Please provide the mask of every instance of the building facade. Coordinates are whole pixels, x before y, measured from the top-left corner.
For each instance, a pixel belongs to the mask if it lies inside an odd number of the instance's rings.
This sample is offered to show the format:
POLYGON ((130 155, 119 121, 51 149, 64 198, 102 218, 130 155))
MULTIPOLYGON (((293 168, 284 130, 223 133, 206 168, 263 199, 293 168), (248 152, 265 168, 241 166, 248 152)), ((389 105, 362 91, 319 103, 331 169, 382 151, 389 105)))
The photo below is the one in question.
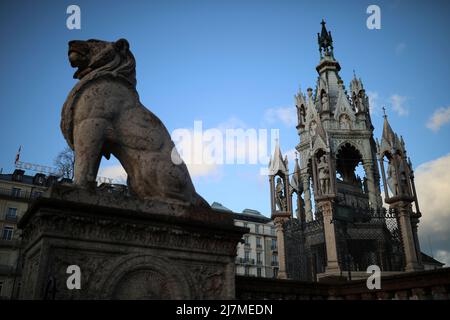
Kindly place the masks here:
POLYGON ((215 210, 233 213, 234 217, 235 225, 238 226, 249 228, 249 233, 245 234, 241 242, 237 246, 236 269, 236 274, 240 275, 271 278, 277 277, 279 264, 278 259, 278 252, 275 226, 270 218, 264 216, 256 210, 246 209, 241 213, 233 212, 219 203, 215 202, 210 206, 215 210))
POLYGON ((27 209, 31 201, 39 197, 56 179, 56 177, 50 176, 46 176, 42 173, 38 173, 33 176, 26 175, 24 170, 17 169, 11 174, 0 174, 0 275, 0 299, 7 299, 15 296, 16 292, 20 289, 20 241, 21 239, 20 232, 17 228, 17 222, 27 209))

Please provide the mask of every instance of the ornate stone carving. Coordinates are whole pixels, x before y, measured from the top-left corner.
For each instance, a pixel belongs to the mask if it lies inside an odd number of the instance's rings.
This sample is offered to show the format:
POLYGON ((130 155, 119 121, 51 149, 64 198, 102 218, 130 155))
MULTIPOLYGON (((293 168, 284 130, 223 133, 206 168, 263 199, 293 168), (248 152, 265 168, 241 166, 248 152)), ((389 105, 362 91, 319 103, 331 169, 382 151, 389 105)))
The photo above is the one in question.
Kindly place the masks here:
POLYGON ((202 265, 192 265, 189 269, 190 273, 194 274, 194 280, 198 285, 198 289, 199 299, 203 299, 207 298, 212 299, 219 298, 225 294, 224 289, 224 282, 225 272, 222 270, 214 266, 202 265))
POLYGON ((320 159, 317 164, 318 172, 319 185, 321 190, 321 194, 324 195, 329 194, 330 190, 330 178, 329 165, 327 162, 327 158, 324 154, 320 159))
POLYGON ((280 211, 287 211, 287 201, 286 203, 287 198, 284 189, 285 191, 285 188, 281 178, 279 177, 277 178, 276 189, 276 195, 275 193, 276 199, 276 203, 280 211))

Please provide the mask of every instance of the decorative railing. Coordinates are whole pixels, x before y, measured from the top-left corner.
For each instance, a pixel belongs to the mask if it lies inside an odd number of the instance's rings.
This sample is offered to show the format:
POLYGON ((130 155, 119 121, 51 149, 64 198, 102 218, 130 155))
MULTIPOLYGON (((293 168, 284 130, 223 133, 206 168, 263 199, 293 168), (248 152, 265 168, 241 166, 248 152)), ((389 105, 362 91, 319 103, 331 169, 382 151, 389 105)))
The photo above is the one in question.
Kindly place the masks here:
POLYGON ((371 290, 367 288, 366 280, 346 281, 341 280, 322 282, 310 282, 291 280, 260 278, 254 278, 239 276, 236 277, 236 299, 256 299, 260 300, 267 299, 322 300, 441 300, 450 299, 450 268, 444 268, 433 270, 398 274, 381 277, 381 288, 371 290))

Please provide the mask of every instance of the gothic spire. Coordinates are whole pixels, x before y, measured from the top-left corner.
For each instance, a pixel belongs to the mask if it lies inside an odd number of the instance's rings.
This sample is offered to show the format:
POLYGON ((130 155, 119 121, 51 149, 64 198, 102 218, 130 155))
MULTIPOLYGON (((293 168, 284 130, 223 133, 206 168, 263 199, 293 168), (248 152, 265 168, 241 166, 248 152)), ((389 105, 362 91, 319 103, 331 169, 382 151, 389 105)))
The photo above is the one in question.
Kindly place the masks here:
POLYGON ((283 158, 278 139, 276 139, 276 143, 275 147, 274 154, 269 163, 269 175, 275 175, 280 172, 284 174, 288 174, 287 159, 287 157, 284 161, 283 158))
POLYGON ((322 52, 326 56, 330 55, 333 56, 333 42, 331 34, 331 32, 327 31, 326 26, 325 27, 326 23, 322 18, 321 26, 322 24, 321 34, 317 33, 318 37, 319 50, 322 58, 322 52))
MULTIPOLYGON (((399 139, 396 133, 394 132, 389 123, 388 118, 386 114, 384 114, 384 122, 382 136, 381 140, 380 151, 379 149, 381 155, 385 154, 387 152, 391 153, 391 154, 398 150, 402 151, 403 153, 403 148, 399 139)), ((385 110, 384 107, 383 110, 385 110)))

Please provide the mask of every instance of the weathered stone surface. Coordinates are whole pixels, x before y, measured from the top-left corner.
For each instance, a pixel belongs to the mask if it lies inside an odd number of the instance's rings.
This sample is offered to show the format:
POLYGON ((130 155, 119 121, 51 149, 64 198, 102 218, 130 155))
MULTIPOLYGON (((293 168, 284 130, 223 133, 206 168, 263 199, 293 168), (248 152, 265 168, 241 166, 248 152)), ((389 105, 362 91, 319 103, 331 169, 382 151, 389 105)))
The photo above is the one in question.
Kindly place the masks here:
POLYGON ((88 191, 66 186, 55 186, 47 196, 34 203, 18 224, 23 230, 24 252, 24 264, 21 299, 234 299, 234 263, 237 243, 245 232, 245 228, 235 227, 231 215, 213 212, 201 213, 191 212, 183 217, 158 213, 158 208, 149 206, 143 211, 128 210, 113 201, 109 207, 103 205, 108 199, 99 194, 87 196, 88 191), (69 275, 66 272, 69 265, 78 265, 81 270, 81 290, 69 290, 65 284, 69 275), (209 217, 209 221, 203 221, 204 217, 209 217))
POLYGON ((167 130, 159 118, 141 104, 136 88, 135 69, 135 60, 125 39, 114 42, 95 40, 69 42, 69 59, 72 67, 78 68, 74 75, 79 81, 70 92, 64 104, 62 112, 61 127, 64 137, 75 153, 74 181, 79 186, 85 188, 94 186, 102 155, 109 158, 112 153, 121 163, 128 175, 128 187, 139 199, 156 200, 176 199, 192 205, 206 207, 210 206, 196 192, 186 166, 179 156, 167 130))

